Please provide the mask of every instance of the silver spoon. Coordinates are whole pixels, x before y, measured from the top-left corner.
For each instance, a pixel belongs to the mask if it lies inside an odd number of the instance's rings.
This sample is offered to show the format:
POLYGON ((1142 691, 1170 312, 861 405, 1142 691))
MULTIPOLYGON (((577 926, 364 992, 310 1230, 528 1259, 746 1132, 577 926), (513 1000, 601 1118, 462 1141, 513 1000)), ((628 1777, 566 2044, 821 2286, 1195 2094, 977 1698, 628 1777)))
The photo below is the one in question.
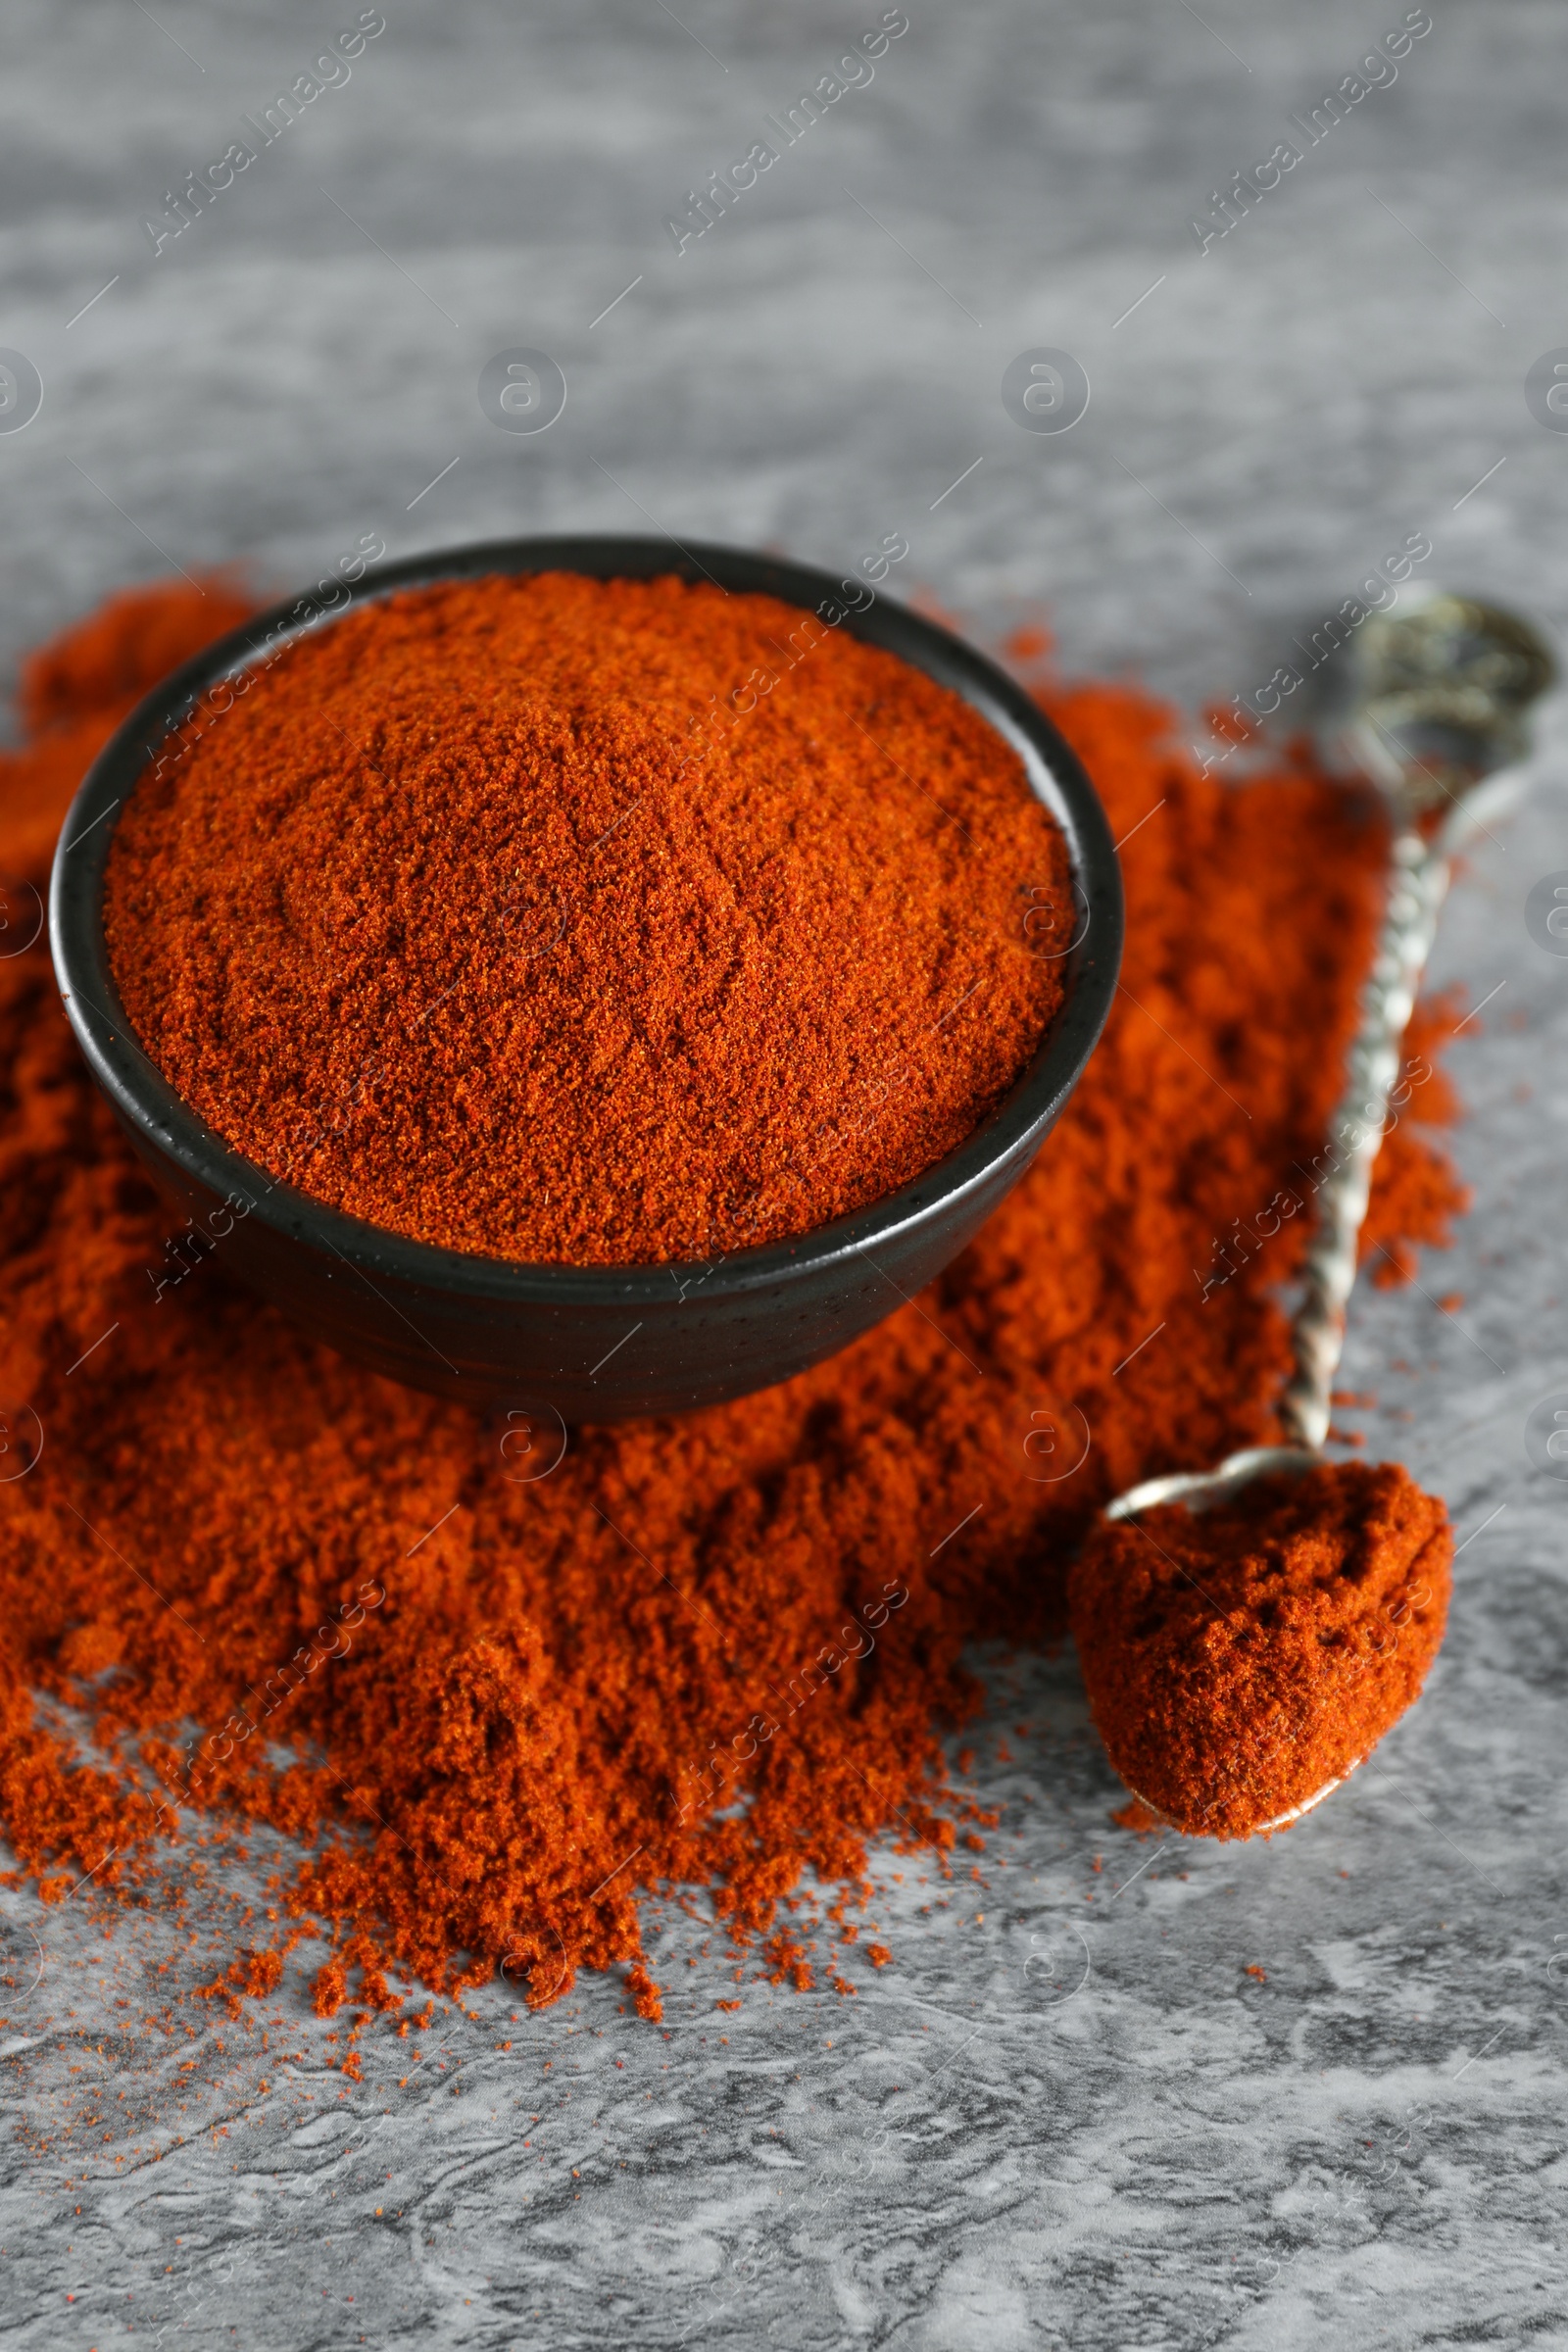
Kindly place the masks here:
MULTIPOLYGON (((1330 1127, 1331 1165, 1319 1189, 1317 1219, 1304 1265, 1304 1291, 1293 1323, 1295 1370, 1279 1408, 1289 1442, 1236 1451, 1209 1472, 1171 1474, 1143 1481, 1105 1506, 1108 1520, 1130 1519, 1158 1504, 1181 1500, 1197 1510, 1233 1498, 1260 1477, 1303 1472, 1321 1462, 1330 1420, 1330 1396, 1345 1345, 1347 1303, 1355 1278, 1358 1241, 1407 1028, 1457 852, 1516 796, 1529 740, 1526 711, 1557 676, 1554 658, 1538 632, 1513 613, 1453 593, 1433 589, 1409 594, 1399 610, 1368 617, 1335 662, 1320 729, 1331 758, 1371 777, 1389 802, 1393 830, 1388 900, 1340 1101, 1330 1127)), ((1259 1829, 1272 1830, 1299 1818, 1342 1784, 1339 1778, 1259 1829)))

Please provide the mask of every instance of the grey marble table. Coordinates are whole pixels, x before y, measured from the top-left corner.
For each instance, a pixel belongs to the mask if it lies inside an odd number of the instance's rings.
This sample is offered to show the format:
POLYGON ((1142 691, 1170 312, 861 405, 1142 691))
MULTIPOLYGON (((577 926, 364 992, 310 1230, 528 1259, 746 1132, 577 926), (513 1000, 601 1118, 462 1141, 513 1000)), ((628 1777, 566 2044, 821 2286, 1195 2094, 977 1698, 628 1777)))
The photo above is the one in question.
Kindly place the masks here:
MULTIPOLYGON (((158 253, 142 222, 303 73, 354 5, 14 0, 1 100, 0 341, 38 371, 42 411, 0 441, 5 646, 15 652, 123 581, 244 556, 289 586, 375 533, 394 555, 471 535, 578 526, 765 542, 835 564, 903 530, 911 575, 986 637, 1048 608, 1069 666, 1135 670, 1191 702, 1251 693, 1390 545, 1426 531, 1436 574, 1515 600, 1560 628, 1568 606, 1568 436, 1526 375, 1567 336, 1560 105, 1568 26, 1550 0, 1433 0, 1432 25, 1388 72, 1360 62, 1405 12, 1263 0, 908 3, 909 29, 684 251, 663 225, 879 17, 807 0, 538 0, 527 10, 386 0, 386 28, 158 253), (515 347, 547 351, 570 389, 547 432, 498 431, 475 395, 485 362, 515 347), (1070 352, 1093 391, 1070 432, 1022 430, 999 393, 1007 364, 1040 347, 1070 352), (1239 170, 1260 190, 1204 248, 1190 223, 1239 170), (1289 123, 1360 70, 1368 87, 1313 142, 1289 123), (1262 188, 1279 142, 1301 160, 1262 188)), ((120 1952, 69 1915, 0 1892, 0 1938, 45 1967, 5 2046, 0 2345, 701 2346, 1095 2347, 1567 2345, 1563 2014, 1568 2001, 1566 1487, 1530 1465, 1525 1420, 1568 1380, 1562 1282, 1568 967, 1526 930, 1531 883, 1568 863, 1568 741, 1548 714, 1527 804, 1476 860, 1445 918, 1437 968, 1494 1004, 1452 1054, 1471 1114, 1456 1147, 1477 1200, 1451 1256, 1403 1293, 1357 1295, 1347 1385, 1378 1393, 1366 1437, 1447 1495, 1465 1547, 1435 1695, 1320 1816, 1257 1848, 1141 1846, 1108 1825, 1115 1788, 1086 1726, 1072 1666, 994 1661, 999 1706, 1048 1727, 1026 1769, 980 1759, 981 1793, 1008 1809, 974 1908, 880 1870, 901 1962, 852 2003, 756 1988, 724 2019, 722 1960, 681 1911, 651 1918, 655 1954, 690 1984, 662 2031, 630 2025, 603 1981, 516 2028, 501 1992, 425 2038, 424 2089, 391 2094, 384 2049, 346 2098, 292 1984, 271 2052, 220 2017, 177 2049, 127 2035, 119 2006, 184 1936, 120 1952), (112 2133, 39 2148, 72 2067, 101 2072, 112 2133), (318 2110, 261 2092, 282 2065, 318 2110)))

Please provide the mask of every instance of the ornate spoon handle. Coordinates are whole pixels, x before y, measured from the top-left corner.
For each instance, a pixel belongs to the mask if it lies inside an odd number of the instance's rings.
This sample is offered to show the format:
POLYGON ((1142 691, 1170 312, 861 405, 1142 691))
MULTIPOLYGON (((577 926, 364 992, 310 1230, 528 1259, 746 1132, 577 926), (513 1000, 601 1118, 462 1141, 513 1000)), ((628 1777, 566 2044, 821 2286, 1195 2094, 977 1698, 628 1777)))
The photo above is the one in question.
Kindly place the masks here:
POLYGON ((1367 618, 1346 652, 1328 707, 1339 713, 1335 741, 1351 768, 1381 786, 1393 822, 1388 900, 1326 1152, 1320 1155, 1316 1220, 1304 1263, 1304 1293, 1292 1328, 1297 1367, 1280 1404, 1286 1443, 1242 1449, 1209 1471, 1169 1473, 1142 1482, 1104 1506, 1112 1522, 1173 1500, 1198 1508, 1234 1496, 1258 1477, 1311 1467, 1325 1442, 1374 1164, 1389 1123, 1404 1037, 1450 878, 1450 858, 1488 815, 1509 805, 1521 781, 1517 764, 1527 752, 1529 708, 1557 676, 1552 652, 1528 621, 1473 599, 1435 589, 1410 596, 1398 612, 1367 618), (1445 809, 1442 825, 1421 827, 1445 809))
POLYGON ((1500 776, 1528 748, 1526 711, 1556 674, 1551 651, 1527 621, 1474 600, 1431 589, 1366 625, 1343 668, 1344 747, 1383 788, 1395 823, 1388 903, 1329 1143, 1315 1228, 1304 1267, 1305 1289, 1294 1328, 1296 1370, 1280 1405, 1287 1434, 1296 1444, 1317 1450, 1328 1435, 1332 1382, 1339 1366, 1374 1164, 1387 1127, 1403 1040, 1449 881, 1451 855, 1479 824, 1478 805, 1512 797, 1500 776), (1446 809, 1442 827, 1419 821, 1446 809))
POLYGON ((1389 1120, 1390 1103, 1398 1077, 1401 1048, 1451 874, 1448 857, 1411 828, 1397 834, 1391 851, 1390 891, 1372 968, 1363 995, 1360 1022, 1348 1055, 1346 1086, 1333 1118, 1317 1200, 1317 1220, 1303 1269, 1306 1288, 1293 1326, 1297 1369, 1281 1401, 1281 1416, 1289 1441, 1313 1450, 1322 1447, 1329 1430, 1330 1396, 1345 1343, 1347 1305, 1356 1274, 1359 1234, 1367 1211, 1373 1169, 1389 1120))

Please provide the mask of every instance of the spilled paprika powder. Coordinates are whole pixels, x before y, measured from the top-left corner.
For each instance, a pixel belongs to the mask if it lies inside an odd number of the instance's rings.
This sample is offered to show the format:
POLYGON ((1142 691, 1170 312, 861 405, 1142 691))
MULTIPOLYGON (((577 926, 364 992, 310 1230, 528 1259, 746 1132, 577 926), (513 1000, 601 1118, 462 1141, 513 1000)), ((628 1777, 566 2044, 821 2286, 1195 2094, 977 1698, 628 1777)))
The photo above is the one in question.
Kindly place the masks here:
POLYGON ((236 1150, 334 1206, 425 1243, 534 1261, 655 1263, 798 1235, 899 1189, 961 1143, 1018 1076, 1060 1004, 1074 914, 1065 844, 1008 744, 961 698, 898 659, 775 599, 698 585, 552 574, 447 582, 375 601, 288 646, 197 742, 169 749, 116 822, 104 896, 111 963, 136 1031, 167 1078, 236 1150))
MULTIPOLYGON (((942 1281, 839 1356, 773 1392, 678 1420, 581 1432, 553 1474, 523 1484, 505 1429, 355 1370, 226 1281, 220 1250, 152 1303, 168 1222, 74 1052, 41 940, 0 962, 0 1398, 44 1443, 0 1484, 0 1813, 22 1869, 105 1909, 167 1896, 167 1802, 189 1833, 225 1819, 270 1823, 308 1847, 276 1900, 332 1929, 318 1998, 384 2004, 393 1965, 447 1990, 505 1972, 543 2003, 583 1968, 622 1968, 642 2010, 659 2014, 639 1936, 641 1889, 705 1886, 733 1933, 764 1934, 801 1881, 858 1882, 876 1836, 951 1850, 959 1807, 939 1738, 982 1703, 959 1655, 966 1641, 1042 1642, 1062 1630, 1067 1568, 1102 1504, 1135 1481, 1266 1439, 1290 1351, 1275 1291, 1298 1260, 1309 1200, 1210 1281, 1216 1237, 1250 1234, 1324 1135, 1379 905, 1386 843, 1378 815, 1293 755, 1263 758, 1234 786, 1199 772, 1164 708, 1131 686, 1045 682, 1040 695, 1091 771, 1119 837, 1130 907, 1123 989, 1100 1049, 1036 1166, 942 1281), (81 1753, 36 1692, 82 1707, 97 1744, 81 1753), (322 1641, 368 1584, 386 1598, 342 1640, 322 1641), (281 1692, 262 1735, 252 1691, 281 1692)), ((24 671, 24 745, 0 755, 0 866, 21 894, 43 884, 54 833, 86 760, 146 685, 238 616, 212 582, 119 597, 24 671)), ((1432 1060, 1442 1008, 1409 1040, 1423 1076, 1378 1165, 1367 1242, 1437 1242, 1461 1196, 1420 1127, 1453 1111, 1432 1060)))

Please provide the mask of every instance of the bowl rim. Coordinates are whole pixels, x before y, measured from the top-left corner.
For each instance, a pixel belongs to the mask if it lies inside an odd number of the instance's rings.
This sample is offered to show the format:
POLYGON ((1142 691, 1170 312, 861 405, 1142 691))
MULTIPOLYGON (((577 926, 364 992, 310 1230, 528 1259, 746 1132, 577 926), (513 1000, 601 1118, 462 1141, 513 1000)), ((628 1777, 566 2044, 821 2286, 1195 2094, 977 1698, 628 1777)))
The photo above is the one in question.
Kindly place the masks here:
POLYGON ((853 578, 767 554, 705 542, 589 533, 473 541, 382 564, 271 607, 201 651, 153 688, 126 716, 87 769, 62 827, 50 883, 50 936, 57 980, 70 1021, 93 1074, 132 1137, 244 1216, 408 1289, 517 1304, 667 1306, 699 1287, 706 1297, 765 1292, 803 1274, 840 1268, 951 1209, 993 1181, 1000 1164, 1031 1157, 1086 1065, 1113 1002, 1122 944, 1123 905, 1119 866, 1107 819, 1086 771, 1051 721, 1005 672, 949 629, 853 578), (170 1085, 140 1045, 112 977, 102 918, 103 883, 115 819, 161 747, 212 688, 365 604, 447 580, 557 570, 600 577, 706 579, 731 592, 771 594, 846 627, 956 691, 1007 740, 1066 839, 1082 920, 1065 961, 1065 1001, 1012 1088, 960 1145, 896 1193, 796 1237, 690 1259, 610 1265, 510 1260, 420 1242, 335 1208, 253 1162, 220 1138, 170 1085))

